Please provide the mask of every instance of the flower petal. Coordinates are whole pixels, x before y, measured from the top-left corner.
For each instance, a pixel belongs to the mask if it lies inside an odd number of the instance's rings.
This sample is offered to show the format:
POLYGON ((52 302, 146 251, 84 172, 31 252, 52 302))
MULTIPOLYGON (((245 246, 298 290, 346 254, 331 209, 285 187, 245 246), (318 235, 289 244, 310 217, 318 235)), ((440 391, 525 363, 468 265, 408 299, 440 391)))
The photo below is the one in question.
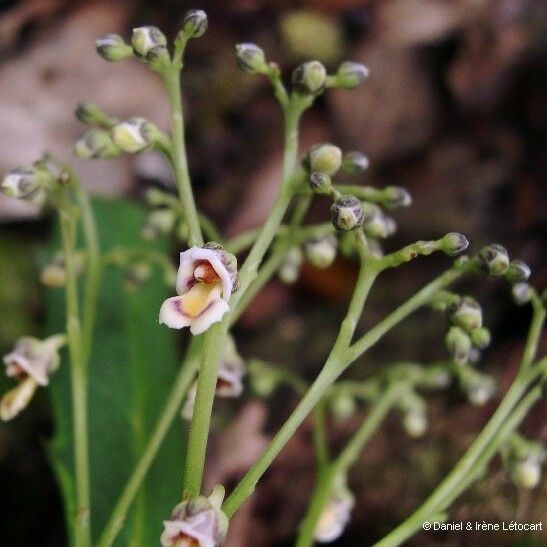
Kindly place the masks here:
POLYGON ((181 299, 180 295, 166 299, 160 308, 159 317, 159 323, 164 324, 170 328, 179 329, 189 326, 192 322, 192 319, 184 314, 181 299))
POLYGON ((38 385, 34 378, 28 377, 16 387, 6 393, 0 401, 0 419, 7 421, 12 419, 18 415, 29 403, 38 385))
POLYGON ((219 298, 219 299, 215 301, 197 317, 192 322, 190 326, 190 330, 193 335, 197 335, 204 332, 213 324, 222 320, 225 313, 229 310, 229 306, 225 300, 219 298))

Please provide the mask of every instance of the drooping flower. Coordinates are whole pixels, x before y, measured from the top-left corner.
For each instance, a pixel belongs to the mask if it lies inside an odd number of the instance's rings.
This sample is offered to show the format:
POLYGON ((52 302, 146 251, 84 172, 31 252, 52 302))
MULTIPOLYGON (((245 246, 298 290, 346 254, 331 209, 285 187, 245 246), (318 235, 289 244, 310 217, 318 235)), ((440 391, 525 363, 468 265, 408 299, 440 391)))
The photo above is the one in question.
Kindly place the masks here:
POLYGON ((314 535, 315 540, 321 543, 329 543, 334 541, 342 535, 351 516, 351 512, 355 503, 355 499, 351 491, 347 488, 345 475, 341 474, 336 480, 329 498, 317 523, 314 535))
POLYGON ((209 497, 200 496, 180 503, 174 509, 169 520, 164 521, 164 530, 160 539, 162 547, 218 547, 224 542, 228 529, 228 519, 220 508, 224 494, 224 488, 217 485, 209 497))
POLYGON ((204 332, 213 324, 220 321, 229 308, 228 302, 232 293, 237 287, 237 260, 235 256, 223 250, 221 246, 215 243, 207 243, 203 248, 193 247, 181 253, 176 288, 178 295, 165 300, 159 312, 159 322, 171 328, 179 329, 189 327, 192 334, 196 335, 204 332))
MULTIPOLYGON (((228 398, 235 398, 240 396, 243 391, 243 377, 245 373, 245 363, 237 351, 233 338, 228 336, 225 343, 221 357, 215 393, 217 397, 228 398)), ((197 381, 191 387, 188 393, 185 403, 181 412, 182 417, 187 420, 191 420, 193 414, 197 389, 197 381)))
POLYGON ((58 351, 65 343, 65 335, 56 335, 42 341, 31 337, 24 337, 18 340, 12 352, 4 356, 3 360, 6 367, 6 376, 18 379, 20 384, 6 393, 0 401, 0 419, 9 421, 22 411, 29 403, 38 386, 47 386, 49 382, 49 376, 58 368, 60 360, 58 351))

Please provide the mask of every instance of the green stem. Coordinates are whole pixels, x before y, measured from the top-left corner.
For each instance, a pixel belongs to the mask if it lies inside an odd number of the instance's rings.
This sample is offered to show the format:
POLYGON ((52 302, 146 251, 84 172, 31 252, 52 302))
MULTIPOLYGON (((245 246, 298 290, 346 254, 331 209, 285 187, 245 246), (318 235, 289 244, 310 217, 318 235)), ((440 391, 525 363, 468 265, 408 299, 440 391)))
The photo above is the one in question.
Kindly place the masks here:
POLYGON ((76 221, 75 210, 64 194, 59 210, 61 230, 67 275, 66 284, 66 310, 67 332, 71 369, 71 381, 73 416, 74 456, 76 491, 77 505, 75 519, 75 540, 77 547, 88 547, 90 543, 90 495, 87 424, 87 384, 85 358, 79 314, 76 268, 74 259, 76 232, 76 221))
POLYGON ((546 317, 546 311, 542 304, 539 300, 533 300, 533 313, 529 331, 523 354, 522 364, 521 368, 526 369, 531 366, 536 355, 546 317))
POLYGON ((329 450, 327 436, 326 424, 325 407, 324 402, 319 402, 314 409, 314 443, 318 467, 320 470, 329 464, 329 450))
POLYGON ((188 353, 175 380, 173 387, 167 398, 165 406, 157 421, 152 434, 144 450, 121 494, 96 547, 110 547, 123 527, 128 511, 140 488, 152 463, 157 455, 161 445, 181 407, 182 402, 197 372, 201 350, 201 338, 193 338, 188 353))
POLYGON ((204 242, 191 186, 186 153, 180 81, 180 68, 174 65, 166 68, 163 74, 164 83, 168 94, 171 110, 172 165, 180 198, 189 232, 189 245, 203 246, 204 242))

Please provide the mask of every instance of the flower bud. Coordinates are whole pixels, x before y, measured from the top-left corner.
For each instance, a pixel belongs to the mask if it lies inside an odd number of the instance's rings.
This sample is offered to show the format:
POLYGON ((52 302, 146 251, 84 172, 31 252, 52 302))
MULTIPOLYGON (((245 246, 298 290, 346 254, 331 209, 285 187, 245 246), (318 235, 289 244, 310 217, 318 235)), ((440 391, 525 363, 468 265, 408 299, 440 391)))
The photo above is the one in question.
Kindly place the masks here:
POLYGON ((98 39, 95 43, 96 49, 100 56, 106 60, 111 62, 115 62, 125 58, 133 56, 134 54, 133 48, 126 44, 122 37, 116 34, 110 34, 98 39))
POLYGON ((482 406, 492 399, 497 390, 495 380, 490 376, 478 373, 478 372, 472 369, 468 369, 461 375, 460 380, 461 387, 465 393, 468 399, 473 405, 482 406))
POLYGON ((448 351, 456 364, 465 364, 468 360, 472 344, 469 335, 459 327, 455 326, 450 328, 445 338, 445 343, 448 351))
POLYGON ((129 153, 137 153, 145 150, 151 147, 156 140, 154 135, 159 131, 154 124, 143 118, 137 117, 133 117, 114 126, 111 131, 111 136, 114 143, 120 150, 129 153))
POLYGON ((318 172, 326 174, 332 177, 340 168, 342 160, 342 152, 339 148, 331 144, 322 144, 314 147, 308 152, 306 162, 309 167, 310 172, 318 172))
POLYGON ((342 160, 342 169, 347 173, 351 175, 357 175, 362 173, 368 169, 369 165, 369 159, 362 152, 358 151, 349 151, 344 154, 342 160))
POLYGON ((135 54, 141 57, 146 57, 153 48, 162 47, 167 47, 167 40, 165 36, 161 31, 161 30, 154 26, 144 26, 133 29, 131 41, 135 54))
POLYGON ((329 407, 336 422, 342 422, 352 417, 357 410, 357 405, 354 397, 345 392, 341 392, 331 399, 329 407))
POLYGON ((101 124, 105 119, 105 114, 94 104, 90 102, 82 102, 77 105, 75 112, 75 115, 77 119, 83 123, 88 124, 101 124))
POLYGON ((315 193, 320 194, 330 194, 332 187, 332 182, 330 176, 324 173, 320 172, 314 172, 309 176, 308 182, 310 187, 315 193))
MULTIPOLYGON (((46 265, 42 270, 40 274, 40 280, 43 285, 50 288, 58 288, 65 285, 67 276, 65 258, 63 252, 57 252, 53 258, 52 262, 46 265)), ((75 273, 78 277, 83 272, 84 266, 84 257, 82 253, 76 253, 74 257, 74 265, 75 273)))
POLYGON ((474 298, 467 296, 464 297, 458 302, 452 305, 449 310, 449 318, 452 323, 462 328, 467 332, 470 332, 475 329, 482 327, 482 310, 478 302, 474 298))
POLYGON ((298 278, 303 258, 302 250, 298 247, 292 247, 289 251, 285 260, 279 271, 278 275, 281 281, 287 284, 294 284, 298 278))
POLYGON ((473 346, 479 349, 484 349, 490 345, 491 340, 491 336, 489 330, 483 327, 481 328, 475 329, 471 331, 470 335, 473 346))
POLYGON ((256 360, 249 363, 249 371, 251 386, 256 394, 261 397, 270 397, 278 385, 278 377, 275 372, 269 367, 265 365, 260 361, 256 360))
POLYGON ((417 438, 421 437, 426 433, 428 425, 427 417, 423 409, 415 408, 406 412, 403 418, 403 426, 408 435, 413 438, 417 438))
POLYGON ((337 199, 331 207, 331 219, 335 227, 336 228, 343 231, 349 231, 357 228, 363 225, 363 208, 361 202, 353 196, 349 195, 343 195, 337 199))
POLYGON ((485 269, 490 275, 497 276, 501 276, 508 270, 509 264, 509 257, 506 249, 502 246, 498 244, 492 244, 485 247, 479 252, 479 258, 485 269))
POLYGON ((440 241, 440 249, 445 253, 450 256, 456 256, 460 254, 466 250, 469 245, 469 242, 465 236, 456 232, 452 232, 445 235, 440 241))
POLYGON ((236 45, 236 53, 238 65, 244 70, 251 73, 255 73, 264 74, 269 70, 264 51, 254 43, 241 43, 236 45))
POLYGON ((292 83, 295 91, 303 95, 316 95, 321 93, 324 89, 326 84, 327 76, 326 70, 322 63, 318 61, 310 61, 300 65, 292 72, 292 83))
POLYGON ((110 159, 119 156, 121 151, 114 143, 110 135, 107 131, 99 129, 90 129, 79 139, 76 142, 73 149, 75 155, 82 159, 110 159))
POLYGON ((173 231, 177 217, 176 213, 171 208, 164 208, 160 209, 156 209, 149 214, 147 221, 141 232, 141 236, 148 241, 156 239, 160 236, 168 235, 173 231))
POLYGON ((140 289, 143 284, 150 278, 151 272, 151 264, 144 262, 139 262, 130 266, 125 273, 124 278, 124 287, 129 292, 135 292, 140 289))
POLYGON ((314 266, 321 269, 328 268, 334 261, 336 257, 338 243, 336 237, 328 234, 327 236, 316 238, 307 242, 305 245, 305 252, 307 260, 314 266))
POLYGON ((531 274, 531 269, 527 264, 520 260, 511 261, 507 270, 505 273, 505 276, 507 280, 513 283, 519 282, 523 282, 528 280, 531 274))
POLYGON ((52 175, 44 169, 39 168, 33 165, 20 167, 9 172, 5 177, 0 185, 0 189, 3 194, 11 198, 22 199, 32 201, 37 198, 47 186, 47 183, 52 179, 52 175))
POLYGON ((515 485, 521 488, 530 489, 537 487, 541 479, 541 462, 536 458, 531 456, 514 463, 511 474, 511 478, 515 485))
POLYGON ((347 61, 342 63, 337 70, 335 77, 336 77, 336 82, 338 87, 348 89, 352 89, 361 85, 370 75, 370 69, 361 63, 347 61))
POLYGON ((384 189, 384 205, 388 208, 393 209, 401 207, 406 207, 412 204, 412 198, 409 192, 405 188, 393 186, 389 186, 384 189))
POLYGON ((192 38, 197 38, 203 36, 208 27, 208 19, 206 13, 202 10, 189 10, 186 14, 183 20, 182 30, 187 37, 192 38))
POLYGON ((523 305, 527 303, 531 300, 533 292, 531 286, 527 283, 517 283, 513 285, 512 290, 513 299, 517 305, 523 305))
POLYGON ((385 216, 379 206, 375 204, 365 202, 362 204, 363 216, 363 227, 367 235, 375 239, 379 238, 384 239, 396 231, 396 224, 394 219, 385 216))

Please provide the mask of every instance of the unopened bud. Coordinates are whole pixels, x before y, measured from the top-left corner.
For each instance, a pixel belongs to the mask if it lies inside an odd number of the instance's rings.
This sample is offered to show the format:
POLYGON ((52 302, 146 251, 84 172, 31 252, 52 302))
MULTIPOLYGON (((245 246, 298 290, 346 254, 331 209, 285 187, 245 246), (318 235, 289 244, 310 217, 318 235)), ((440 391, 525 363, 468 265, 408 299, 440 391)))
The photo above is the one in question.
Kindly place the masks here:
POLYGON ((90 102, 83 102, 78 104, 75 111, 75 115, 78 120, 86 124, 93 124, 102 125, 109 119, 96 105, 90 102))
POLYGON ((477 406, 482 406, 492 399, 497 390, 495 380, 490 376, 479 373, 473 369, 469 369, 460 379, 462 389, 471 403, 477 406))
POLYGON ((342 392, 333 397, 330 403, 329 407, 336 422, 340 422, 344 421, 352 417, 357 410, 357 405, 354 397, 348 393, 342 392))
POLYGON ((513 285, 512 290, 513 299, 517 305, 523 305, 527 303, 531 300, 533 294, 532 289, 530 285, 526 283, 517 283, 513 285))
POLYGON ((342 159, 342 153, 339 147, 329 144, 322 144, 313 147, 308 153, 305 163, 308 165, 310 172, 319 172, 324 173, 332 177, 340 168, 342 159))
POLYGON ((126 290, 130 292, 135 292, 150 278, 151 272, 151 268, 150 263, 140 262, 130 266, 127 270, 124 277, 124 285, 126 290))
POLYGON ((147 221, 141 232, 142 237, 147 240, 153 240, 160 236, 170 234, 174 228, 177 216, 173 210, 169 208, 162 209, 156 209, 149 214, 147 221))
POLYGON ((357 175, 362 173, 368 169, 369 165, 369 159, 362 152, 358 151, 349 151, 344 154, 342 160, 342 169, 347 173, 351 175, 357 175))
POLYGON ((405 207, 410 206, 412 202, 412 198, 409 192, 405 188, 393 186, 389 186, 384 189, 384 205, 388 208, 393 209, 401 207, 405 207))
POLYGON ((208 19, 206 13, 202 10, 189 10, 186 14, 183 20, 182 30, 187 37, 194 38, 201 37, 206 31, 208 27, 208 19))
POLYGON ((425 412, 421 409, 412 409, 405 413, 403 420, 403 426, 408 435, 413 438, 417 438, 421 437, 426 433, 428 425, 428 421, 425 412))
POLYGON ((507 250, 502 246, 498 244, 492 244, 485 247, 479 252, 479 258, 484 266, 486 271, 491 275, 496 276, 501 276, 508 270, 509 264, 509 258, 507 250))
POLYGON ((516 486, 526 489, 532 489, 538 486, 541 479, 541 462, 536 458, 530 456, 515 463, 512 470, 511 477, 516 486))
POLYGON ((321 269, 328 268, 334 261, 336 257, 338 240, 333 235, 327 235, 327 236, 316 238, 307 242, 305 245, 305 252, 307 260, 314 266, 321 269))
POLYGON ((147 57, 151 50, 158 47, 163 48, 167 47, 167 39, 160 29, 154 26, 144 26, 133 29, 131 41, 135 54, 141 57, 147 57))
POLYGON ((396 224, 394 219, 385 216, 381 209, 378 205, 367 202, 362 203, 363 217, 363 227, 366 234, 371 237, 377 239, 384 239, 396 231, 396 224))
POLYGON ((348 89, 352 89, 359 86, 370 76, 370 69, 363 64, 349 61, 341 64, 336 73, 336 82, 338 87, 348 89))
POLYGON ((326 70, 322 63, 318 61, 311 61, 300 65, 292 72, 292 81, 295 91, 303 95, 316 95, 320 93, 324 90, 326 84, 327 76, 326 70))
POLYGON ((83 159, 110 159, 118 156, 122 152, 114 143, 110 135, 107 131, 99 129, 91 129, 84 134, 81 138, 76 141, 73 149, 76 156, 83 159))
POLYGON ((324 173, 320 172, 315 172, 310 175, 308 181, 309 185, 313 192, 320 194, 330 194, 332 187, 332 182, 330 176, 324 173))
POLYGON ((443 252, 450 256, 456 256, 460 254, 466 250, 469 246, 469 242, 465 236, 460 233, 452 232, 445 235, 440 241, 440 247, 443 252))
POLYGON ((116 34, 109 34, 95 41, 96 49, 100 56, 106 60, 111 62, 115 62, 125 58, 133 56, 134 52, 132 47, 125 43, 122 37, 116 34))
POLYGON ((120 150, 129 153, 137 153, 145 150, 153 146, 155 140, 155 134, 160 131, 153 124, 144 118, 134 117, 126 121, 120 123, 113 127, 111 131, 111 136, 114 143, 120 150))
POLYGON ((472 345, 470 337, 465 331, 458 327, 455 326, 450 328, 445 338, 445 343, 448 351, 456 363, 461 365, 467 363, 472 345))
POLYGON ((292 247, 289 251, 285 260, 278 273, 280 280, 287 284, 294 284, 298 278, 303 259, 303 255, 300 247, 292 247))
POLYGON ((528 280, 531 274, 531 269, 527 264, 520 260, 511 261, 507 270, 505 273, 505 276, 507 280, 513 283, 519 282, 523 282, 528 280))
POLYGON ((244 70, 251 73, 256 73, 263 74, 269 70, 264 51, 260 47, 253 43, 241 43, 236 45, 236 53, 238 65, 244 70))
POLYGON ((483 327, 482 328, 478 328, 471 331, 470 335, 473 346, 479 349, 483 349, 489 346, 491 341, 491 336, 489 330, 483 327))
POLYGON ((481 307, 477 301, 471 297, 466 296, 450 307, 449 312, 449 318, 452 323, 462 328, 467 332, 470 332, 475 329, 482 327, 482 311, 481 307))
POLYGON ((32 201, 44 190, 52 179, 52 175, 47 170, 34 166, 24 166, 13 170, 6 175, 0 184, 0 189, 3 194, 9 197, 32 201))
POLYGON ((353 196, 349 195, 343 195, 337 199, 331 207, 331 219, 335 227, 336 228, 343 231, 349 231, 357 228, 363 225, 363 210, 361 202, 353 196))

